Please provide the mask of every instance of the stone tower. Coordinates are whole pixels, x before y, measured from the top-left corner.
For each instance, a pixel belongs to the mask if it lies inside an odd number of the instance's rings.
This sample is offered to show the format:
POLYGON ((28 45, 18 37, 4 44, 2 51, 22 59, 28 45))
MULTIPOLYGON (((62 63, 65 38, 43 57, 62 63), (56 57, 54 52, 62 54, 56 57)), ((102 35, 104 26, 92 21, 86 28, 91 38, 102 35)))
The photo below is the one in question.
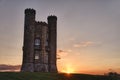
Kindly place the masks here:
POLYGON ((57 40, 57 17, 55 16, 48 16, 47 21, 48 19, 48 23, 44 22, 35 21, 35 19, 36 11, 33 9, 27 9, 25 10, 25 14, 24 31, 24 35, 23 52, 23 60, 21 70, 23 72, 57 72, 56 59, 57 40))

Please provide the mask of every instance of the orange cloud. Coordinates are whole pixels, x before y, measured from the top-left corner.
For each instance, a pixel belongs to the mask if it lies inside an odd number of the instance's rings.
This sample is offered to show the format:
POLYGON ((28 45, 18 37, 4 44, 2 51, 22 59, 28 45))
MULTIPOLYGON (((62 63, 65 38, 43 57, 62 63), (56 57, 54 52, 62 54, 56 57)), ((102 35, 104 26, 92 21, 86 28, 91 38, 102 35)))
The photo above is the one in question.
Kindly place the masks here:
POLYGON ((75 44, 72 46, 76 48, 85 47, 92 46, 96 44, 95 42, 87 41, 83 42, 78 43, 80 44, 75 44))
MULTIPOLYGON (((58 56, 63 57, 68 55, 69 54, 68 51, 60 50, 57 51, 58 56)), ((70 50, 69 49, 69 51, 70 51, 70 50)))
POLYGON ((59 50, 57 51, 57 55, 60 56, 64 57, 68 55, 68 54, 72 52, 72 50, 70 49, 66 50, 59 50))

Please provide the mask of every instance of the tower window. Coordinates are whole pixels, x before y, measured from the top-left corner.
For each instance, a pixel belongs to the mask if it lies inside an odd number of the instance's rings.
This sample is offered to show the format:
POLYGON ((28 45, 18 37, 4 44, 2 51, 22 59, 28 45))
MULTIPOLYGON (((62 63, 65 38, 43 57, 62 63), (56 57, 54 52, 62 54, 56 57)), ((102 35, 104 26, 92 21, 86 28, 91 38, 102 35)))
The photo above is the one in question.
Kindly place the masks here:
POLYGON ((39 47, 40 43, 40 39, 35 39, 35 45, 38 45, 39 47))
POLYGON ((35 54, 35 59, 39 59, 39 54, 35 54))

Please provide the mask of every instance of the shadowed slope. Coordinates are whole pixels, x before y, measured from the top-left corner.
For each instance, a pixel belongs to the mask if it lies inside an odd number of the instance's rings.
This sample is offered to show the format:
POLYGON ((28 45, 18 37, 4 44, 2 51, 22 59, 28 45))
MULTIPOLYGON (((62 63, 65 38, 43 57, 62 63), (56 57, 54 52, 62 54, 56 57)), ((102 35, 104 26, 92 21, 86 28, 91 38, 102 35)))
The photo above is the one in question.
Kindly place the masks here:
POLYGON ((23 72, 18 73, 20 72, 0 72, 0 80, 118 80, 113 77, 103 76, 98 75, 94 75, 80 74, 63 74, 57 73, 59 74, 55 73, 39 73, 35 72, 37 73, 23 72))

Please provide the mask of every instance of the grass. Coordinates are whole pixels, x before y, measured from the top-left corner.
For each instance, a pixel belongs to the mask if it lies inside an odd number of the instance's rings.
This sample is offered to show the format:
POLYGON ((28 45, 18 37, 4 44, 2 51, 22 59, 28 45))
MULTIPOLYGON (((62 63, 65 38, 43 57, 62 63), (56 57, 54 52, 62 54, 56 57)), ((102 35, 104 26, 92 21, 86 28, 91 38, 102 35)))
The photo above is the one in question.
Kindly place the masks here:
POLYGON ((80 74, 69 74, 55 73, 47 73, 33 72, 35 73, 29 72, 0 72, 0 80, 118 80, 113 77, 106 76, 94 75, 80 74))

